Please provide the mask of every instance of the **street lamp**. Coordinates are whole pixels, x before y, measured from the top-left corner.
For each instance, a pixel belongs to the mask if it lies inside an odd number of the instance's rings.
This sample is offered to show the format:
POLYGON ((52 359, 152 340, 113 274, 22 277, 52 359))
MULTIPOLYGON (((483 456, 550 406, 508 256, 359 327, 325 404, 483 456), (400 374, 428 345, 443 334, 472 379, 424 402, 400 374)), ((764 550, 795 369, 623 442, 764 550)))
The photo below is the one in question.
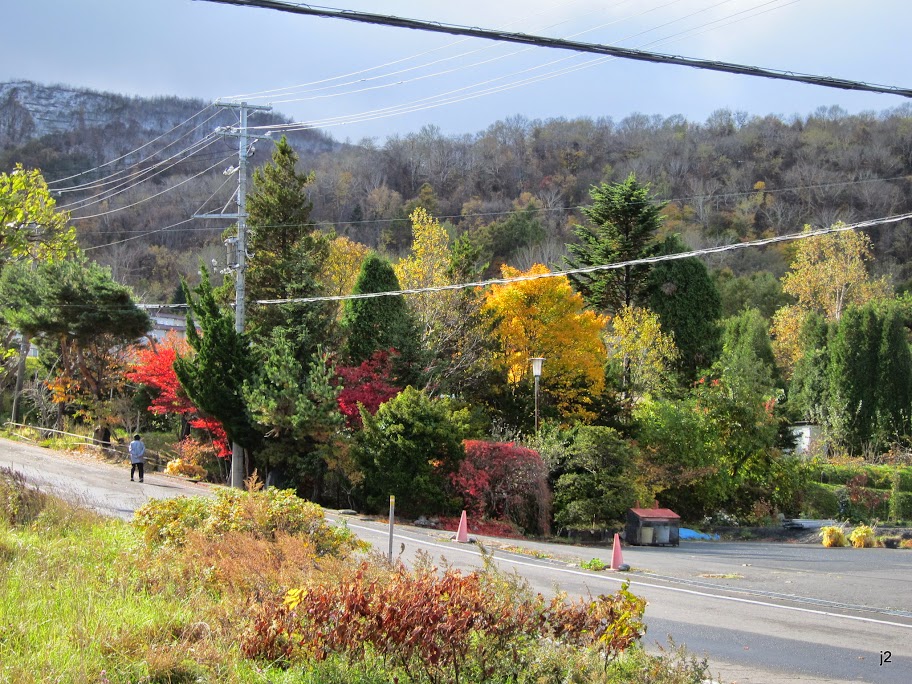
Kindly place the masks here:
POLYGON ((532 370, 534 378, 534 391, 535 413, 535 432, 538 433, 539 419, 539 381, 542 371, 542 366, 545 359, 541 357, 534 357, 530 359, 532 366, 532 370))

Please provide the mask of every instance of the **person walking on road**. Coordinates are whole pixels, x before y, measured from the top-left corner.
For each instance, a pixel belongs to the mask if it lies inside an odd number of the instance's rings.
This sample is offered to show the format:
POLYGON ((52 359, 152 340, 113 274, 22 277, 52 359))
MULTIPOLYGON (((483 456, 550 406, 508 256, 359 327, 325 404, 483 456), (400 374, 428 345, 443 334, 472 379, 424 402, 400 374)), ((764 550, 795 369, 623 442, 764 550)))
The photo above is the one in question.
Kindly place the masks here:
POLYGON ((131 466, 130 480, 134 482, 134 475, 138 469, 139 481, 141 484, 144 479, 144 462, 145 446, 139 434, 136 434, 129 446, 129 450, 131 466))

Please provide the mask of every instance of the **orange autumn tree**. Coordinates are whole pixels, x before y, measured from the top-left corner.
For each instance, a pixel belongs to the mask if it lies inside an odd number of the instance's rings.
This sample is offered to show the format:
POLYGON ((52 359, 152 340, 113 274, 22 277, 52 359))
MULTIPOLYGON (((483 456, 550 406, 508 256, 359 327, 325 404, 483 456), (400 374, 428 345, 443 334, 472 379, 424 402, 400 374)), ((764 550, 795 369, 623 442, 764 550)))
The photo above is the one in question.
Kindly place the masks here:
MULTIPOLYGON (((605 383, 604 372, 606 352, 601 333, 610 319, 585 308, 583 297, 573 290, 566 276, 519 281, 491 287, 485 294, 484 309, 495 320, 494 335, 499 346, 494 363, 506 372, 507 382, 514 386, 530 381, 531 371, 529 358, 545 357, 541 380, 541 391, 556 407, 562 419, 573 421, 587 421, 594 418, 593 399, 603 391, 605 383)), ((502 267, 503 278, 542 275, 551 273, 544 265, 536 264, 524 272, 506 265, 502 267)))

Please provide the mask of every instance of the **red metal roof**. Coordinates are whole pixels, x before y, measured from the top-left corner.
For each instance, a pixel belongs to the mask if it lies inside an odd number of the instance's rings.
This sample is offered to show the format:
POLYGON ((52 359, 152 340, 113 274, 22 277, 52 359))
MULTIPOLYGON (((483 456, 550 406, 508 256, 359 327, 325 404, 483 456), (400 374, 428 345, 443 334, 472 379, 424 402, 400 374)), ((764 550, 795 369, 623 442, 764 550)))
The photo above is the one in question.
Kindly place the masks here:
POLYGON ((660 518, 671 518, 680 519, 680 516, 669 509, 665 508, 631 508, 630 510, 635 514, 641 518, 647 519, 660 518))

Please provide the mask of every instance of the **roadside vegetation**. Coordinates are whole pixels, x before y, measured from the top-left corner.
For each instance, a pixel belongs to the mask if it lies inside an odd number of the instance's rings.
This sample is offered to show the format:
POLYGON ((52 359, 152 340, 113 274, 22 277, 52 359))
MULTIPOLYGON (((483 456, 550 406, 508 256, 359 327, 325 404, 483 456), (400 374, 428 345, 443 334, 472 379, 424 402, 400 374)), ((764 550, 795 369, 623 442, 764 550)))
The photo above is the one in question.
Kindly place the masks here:
MULTIPOLYGON (((243 452, 243 470, 320 505, 383 514, 392 495, 402 518, 450 520, 464 511, 487 528, 533 537, 615 531, 636 502, 673 509, 691 526, 765 526, 798 516, 869 524, 912 520, 912 295, 875 270, 873 239, 836 222, 829 232, 775 247, 786 268, 780 277, 735 275, 694 257, 653 261, 687 252, 680 207, 658 200, 650 183, 608 168, 563 231, 563 250, 548 263, 511 264, 502 253, 494 269, 505 278, 484 287, 450 288, 490 272, 493 242, 540 234, 543 217, 528 192, 496 232, 437 218, 439 197, 428 183, 408 205, 399 247, 376 251, 312 223, 317 177, 300 169, 298 155, 284 137, 254 174, 249 200, 250 260, 244 275, 249 303, 243 331, 235 330, 234 283, 200 263, 198 282, 181 281, 179 298, 186 308, 186 334, 152 340, 150 317, 111 271, 89 261, 40 173, 19 168, 0 177, 0 255, 0 327, 8 340, 0 382, 0 406, 40 444, 81 432, 102 448, 114 447, 141 431, 169 474, 225 483, 233 451, 243 452), (797 450, 794 422, 813 423, 813 438, 797 450), (25 358, 32 342, 41 350, 37 360, 25 358), (544 359, 540 377, 534 377, 532 359, 544 359), (624 270, 602 268, 620 262, 637 262, 624 270), (356 294, 340 303, 327 294, 356 294)), ((775 201, 758 185, 743 220, 775 201)))
POLYGON ((139 511, 133 524, 103 518, 32 489, 8 470, 0 473, 0 682, 248 682, 429 683, 511 681, 695 684, 707 678, 706 664, 677 649, 651 656, 639 647, 645 601, 622 589, 613 595, 573 601, 561 594, 549 600, 531 592, 520 580, 491 568, 467 574, 420 559, 413 569, 364 554, 361 544, 344 528, 329 526, 318 507, 280 490, 223 491, 214 499, 179 499, 152 503, 139 511))

